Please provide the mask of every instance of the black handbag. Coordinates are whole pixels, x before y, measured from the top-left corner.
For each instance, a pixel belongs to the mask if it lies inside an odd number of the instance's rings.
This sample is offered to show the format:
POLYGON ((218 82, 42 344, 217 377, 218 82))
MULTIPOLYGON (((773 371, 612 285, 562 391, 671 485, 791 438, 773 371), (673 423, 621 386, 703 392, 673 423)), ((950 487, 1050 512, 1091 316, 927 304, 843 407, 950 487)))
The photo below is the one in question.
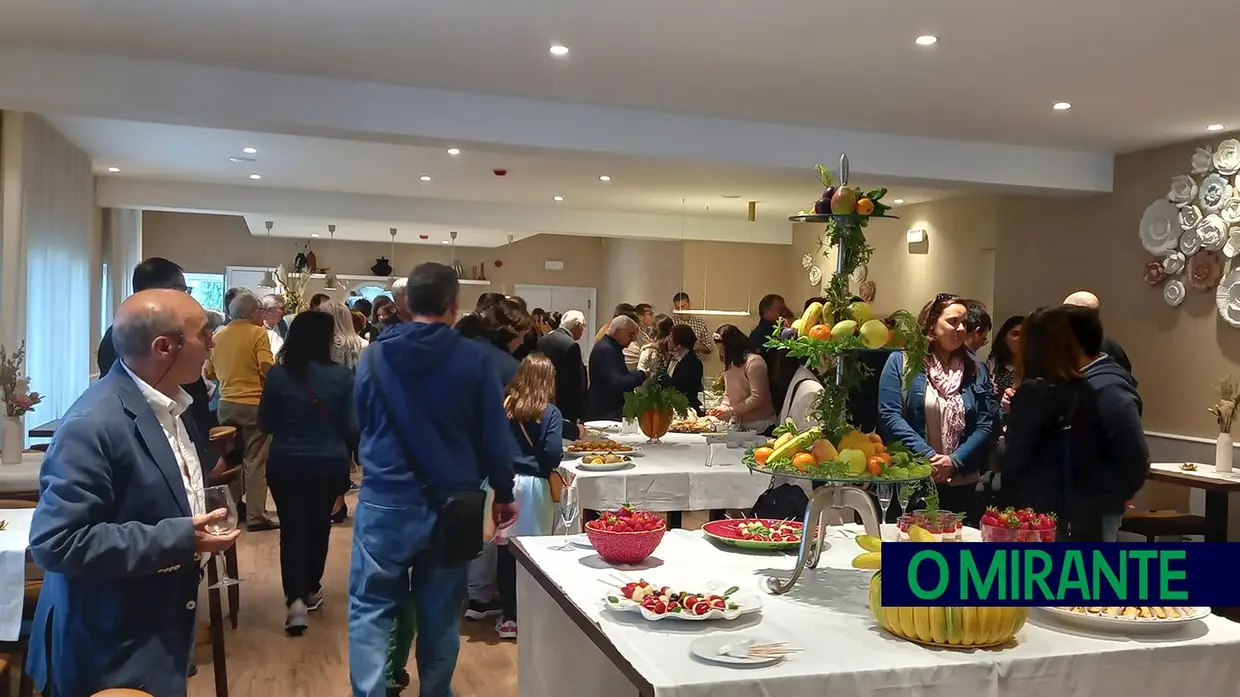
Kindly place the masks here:
POLYGON ((400 445, 407 465, 418 480, 427 504, 436 514, 429 552, 437 557, 443 564, 451 566, 468 562, 479 556, 484 546, 484 520, 487 496, 485 491, 479 488, 447 496, 441 500, 428 486, 424 471, 403 430, 383 381, 375 372, 373 355, 377 349, 372 348, 364 353, 363 360, 371 361, 367 373, 385 409, 388 422, 400 445))
POLYGON ((775 487, 769 488, 760 495, 753 505, 753 515, 762 518, 781 520, 802 520, 809 505, 809 500, 802 487, 792 484, 786 483, 775 487))

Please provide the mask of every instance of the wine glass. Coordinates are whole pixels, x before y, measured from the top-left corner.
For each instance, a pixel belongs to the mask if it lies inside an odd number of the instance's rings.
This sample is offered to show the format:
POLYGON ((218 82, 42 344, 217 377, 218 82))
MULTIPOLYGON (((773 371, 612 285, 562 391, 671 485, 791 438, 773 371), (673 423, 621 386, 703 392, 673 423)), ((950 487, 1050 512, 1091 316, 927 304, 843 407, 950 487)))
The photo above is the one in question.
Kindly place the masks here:
POLYGON ((893 496, 893 485, 888 483, 879 483, 877 486, 877 491, 876 493, 882 514, 879 525, 887 523, 887 515, 893 496))
MULTIPOLYGON (((575 486, 566 486, 561 491, 560 499, 556 506, 558 518, 565 534, 569 536, 574 535, 573 526, 579 514, 579 508, 575 486)), ((558 549, 564 550, 573 548, 566 538, 565 542, 558 549)))
POLYGON ((908 514, 911 501, 918 486, 917 482, 906 482, 898 485, 896 494, 899 505, 903 514, 908 514))
MULTIPOLYGON (((208 534, 218 536, 228 535, 238 528, 238 509, 227 485, 207 487, 204 491, 204 504, 206 512, 211 512, 222 508, 228 512, 223 520, 210 522, 205 526, 205 530, 208 534)), ((207 587, 211 589, 216 589, 236 585, 241 582, 237 579, 231 578, 228 573, 226 564, 218 582, 207 587)), ((214 558, 210 563, 215 563, 221 555, 215 553, 214 558)))

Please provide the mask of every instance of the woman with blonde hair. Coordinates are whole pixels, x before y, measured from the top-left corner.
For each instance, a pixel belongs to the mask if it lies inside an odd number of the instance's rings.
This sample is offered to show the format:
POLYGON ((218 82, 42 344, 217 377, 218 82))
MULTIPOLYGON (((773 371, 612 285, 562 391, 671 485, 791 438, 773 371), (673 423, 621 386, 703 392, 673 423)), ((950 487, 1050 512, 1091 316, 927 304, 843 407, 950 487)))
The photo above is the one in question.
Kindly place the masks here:
POLYGON ((331 358, 335 362, 355 370, 360 360, 361 352, 368 343, 360 337, 355 329, 352 314, 348 307, 344 303, 334 300, 325 300, 319 306, 318 311, 325 312, 333 317, 335 326, 331 351, 331 358))
POLYGON ((563 452, 562 415, 552 402, 555 394, 555 369, 550 359, 542 354, 531 354, 522 361, 515 376, 507 386, 504 404, 517 445, 514 462, 514 497, 521 513, 514 525, 497 532, 497 576, 502 613, 495 627, 501 639, 515 639, 517 634, 516 611, 516 561, 506 544, 509 537, 547 535, 553 532, 554 506, 549 479, 560 467, 563 452))

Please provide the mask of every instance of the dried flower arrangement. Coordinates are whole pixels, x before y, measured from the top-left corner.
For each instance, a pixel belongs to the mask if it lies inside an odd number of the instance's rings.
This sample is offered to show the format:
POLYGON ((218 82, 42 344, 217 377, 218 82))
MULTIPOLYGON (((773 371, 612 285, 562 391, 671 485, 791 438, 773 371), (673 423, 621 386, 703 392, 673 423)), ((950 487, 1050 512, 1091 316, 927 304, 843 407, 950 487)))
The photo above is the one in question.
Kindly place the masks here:
POLYGON ((1220 398, 1216 404, 1208 409, 1216 418, 1220 433, 1231 433, 1234 418, 1236 414, 1237 404, 1240 399, 1240 383, 1230 376, 1225 376, 1218 386, 1218 390, 1220 398))
POLYGON ((5 347, 0 346, 0 392, 3 396, 7 415, 11 417, 19 417, 31 411, 43 400, 38 392, 29 392, 29 378, 22 375, 26 349, 24 340, 18 349, 10 356, 5 347))
POLYGON ((308 307, 309 301, 306 291, 311 277, 311 273, 290 273, 284 265, 280 265, 276 270, 274 275, 277 283, 282 292, 287 311, 294 314, 303 311, 308 307))

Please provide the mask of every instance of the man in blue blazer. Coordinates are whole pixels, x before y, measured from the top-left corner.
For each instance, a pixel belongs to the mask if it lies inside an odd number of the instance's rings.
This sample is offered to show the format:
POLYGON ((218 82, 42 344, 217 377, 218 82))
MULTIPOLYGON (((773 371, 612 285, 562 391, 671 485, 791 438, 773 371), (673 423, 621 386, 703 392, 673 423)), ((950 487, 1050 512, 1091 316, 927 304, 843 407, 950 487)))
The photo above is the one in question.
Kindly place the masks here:
POLYGON ((208 523, 224 520, 226 510, 203 511, 203 470, 194 421, 185 414, 192 400, 180 386, 197 378, 212 344, 204 311, 189 294, 172 290, 147 290, 131 296, 120 306, 111 335, 120 358, 104 378, 87 390, 67 412, 41 467, 39 501, 32 523, 29 552, 46 574, 31 633, 27 669, 44 696, 85 697, 107 688, 138 688, 158 697, 185 696, 188 664, 193 644, 200 565, 206 554, 231 547, 240 531, 214 537, 205 531, 208 523))

